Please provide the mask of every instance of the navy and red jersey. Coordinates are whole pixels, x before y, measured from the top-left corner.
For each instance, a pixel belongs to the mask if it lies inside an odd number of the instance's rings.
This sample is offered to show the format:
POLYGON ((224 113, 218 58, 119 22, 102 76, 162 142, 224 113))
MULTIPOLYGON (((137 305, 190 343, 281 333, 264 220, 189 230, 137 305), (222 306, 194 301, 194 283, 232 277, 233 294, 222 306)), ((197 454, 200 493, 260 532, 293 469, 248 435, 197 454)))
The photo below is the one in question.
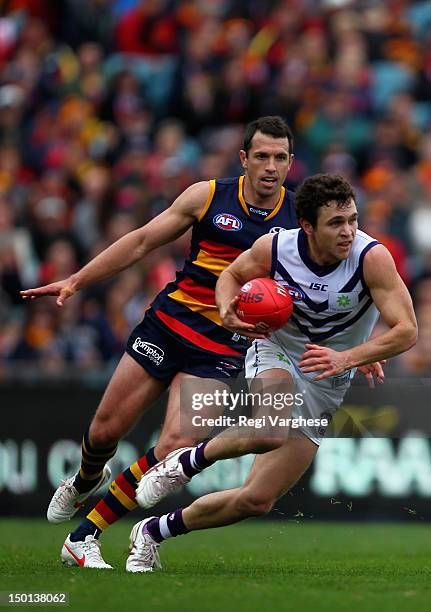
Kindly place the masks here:
POLYGON ((298 227, 295 210, 293 193, 282 187, 279 200, 274 209, 264 209, 249 205, 245 202, 243 190, 244 176, 210 181, 210 194, 199 218, 193 226, 190 253, 181 272, 177 272, 176 279, 157 295, 148 314, 157 316, 172 333, 180 336, 188 343, 214 353, 236 356, 245 354, 249 344, 245 338, 222 327, 218 310, 215 303, 215 286, 221 272, 260 237, 265 234, 298 227))

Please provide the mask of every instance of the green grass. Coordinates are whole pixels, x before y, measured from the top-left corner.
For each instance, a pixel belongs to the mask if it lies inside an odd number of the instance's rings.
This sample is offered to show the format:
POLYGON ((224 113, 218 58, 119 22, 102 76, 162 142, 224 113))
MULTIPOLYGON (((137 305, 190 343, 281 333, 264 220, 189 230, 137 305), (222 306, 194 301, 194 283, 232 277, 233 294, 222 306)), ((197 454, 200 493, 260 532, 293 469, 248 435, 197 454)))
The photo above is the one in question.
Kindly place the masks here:
POLYGON ((91 611, 126 610, 204 612, 252 612, 260 610, 319 611, 360 610, 364 612, 427 611, 431 609, 431 529, 425 525, 307 523, 254 521, 227 528, 190 534, 165 543, 160 552, 165 571, 146 575, 128 575, 124 568, 129 533, 133 523, 125 522, 117 524, 103 536, 103 556, 115 567, 115 571, 101 571, 64 568, 59 561, 59 552, 67 531, 64 525, 52 526, 41 520, 2 519, 0 523, 0 591, 67 591, 70 595, 69 610, 91 611))

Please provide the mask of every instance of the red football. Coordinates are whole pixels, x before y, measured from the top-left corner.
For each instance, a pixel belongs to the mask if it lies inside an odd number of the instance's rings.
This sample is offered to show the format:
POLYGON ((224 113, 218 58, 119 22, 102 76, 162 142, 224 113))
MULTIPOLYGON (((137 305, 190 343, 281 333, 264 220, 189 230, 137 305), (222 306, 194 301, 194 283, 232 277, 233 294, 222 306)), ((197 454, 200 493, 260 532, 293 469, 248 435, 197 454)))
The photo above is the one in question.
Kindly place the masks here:
POLYGON ((256 278, 244 284, 239 293, 240 299, 237 305, 236 311, 239 318, 243 321, 257 326, 257 328, 263 332, 275 331, 284 325, 289 319, 292 313, 293 307, 292 299, 287 289, 277 282, 269 278, 256 278))

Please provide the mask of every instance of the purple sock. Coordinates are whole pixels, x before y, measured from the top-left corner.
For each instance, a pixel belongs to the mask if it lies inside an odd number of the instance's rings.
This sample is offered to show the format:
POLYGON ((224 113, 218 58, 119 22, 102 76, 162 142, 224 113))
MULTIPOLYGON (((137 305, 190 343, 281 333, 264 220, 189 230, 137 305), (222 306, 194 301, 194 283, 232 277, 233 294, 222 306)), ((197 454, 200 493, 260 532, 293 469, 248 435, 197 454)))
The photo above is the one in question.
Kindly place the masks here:
POLYGON ((185 475, 191 478, 215 462, 207 460, 204 454, 204 450, 210 439, 206 439, 194 448, 185 452, 180 455, 179 460, 182 465, 185 475))
POLYGON ((182 516, 183 509, 181 508, 174 512, 157 517, 155 517, 146 523, 144 528, 144 532, 148 533, 156 542, 160 543, 166 539, 188 533, 189 531, 184 524, 182 516))

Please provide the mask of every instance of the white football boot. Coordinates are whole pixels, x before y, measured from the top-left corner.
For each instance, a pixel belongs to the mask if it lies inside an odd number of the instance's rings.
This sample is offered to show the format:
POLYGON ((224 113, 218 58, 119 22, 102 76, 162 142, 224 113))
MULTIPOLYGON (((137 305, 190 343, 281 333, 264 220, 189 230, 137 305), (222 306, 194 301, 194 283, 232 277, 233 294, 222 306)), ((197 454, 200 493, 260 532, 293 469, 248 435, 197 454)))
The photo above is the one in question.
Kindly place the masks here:
POLYGON ((179 449, 168 454, 165 459, 161 461, 147 471, 142 477, 138 485, 136 492, 136 502, 144 509, 150 508, 169 494, 173 492, 191 480, 189 477, 184 474, 183 468, 179 458, 184 451, 191 450, 193 447, 179 449))
POLYGON ((95 569, 113 569, 111 565, 107 564, 102 558, 100 549, 101 543, 92 535, 87 535, 84 541, 72 542, 69 534, 64 543, 61 552, 61 559, 63 563, 68 566, 76 566, 95 569))
POLYGON ((130 542, 129 555, 126 562, 126 571, 134 573, 145 573, 152 572, 154 567, 162 569, 158 550, 160 546, 148 533, 144 533, 144 525, 154 517, 150 517, 135 524, 130 535, 130 542))
POLYGON ((47 511, 47 518, 50 523, 61 523, 72 518, 87 499, 107 482, 111 477, 111 471, 108 465, 105 465, 102 476, 95 486, 88 492, 80 494, 73 485, 75 476, 65 480, 59 485, 52 498, 47 511))

